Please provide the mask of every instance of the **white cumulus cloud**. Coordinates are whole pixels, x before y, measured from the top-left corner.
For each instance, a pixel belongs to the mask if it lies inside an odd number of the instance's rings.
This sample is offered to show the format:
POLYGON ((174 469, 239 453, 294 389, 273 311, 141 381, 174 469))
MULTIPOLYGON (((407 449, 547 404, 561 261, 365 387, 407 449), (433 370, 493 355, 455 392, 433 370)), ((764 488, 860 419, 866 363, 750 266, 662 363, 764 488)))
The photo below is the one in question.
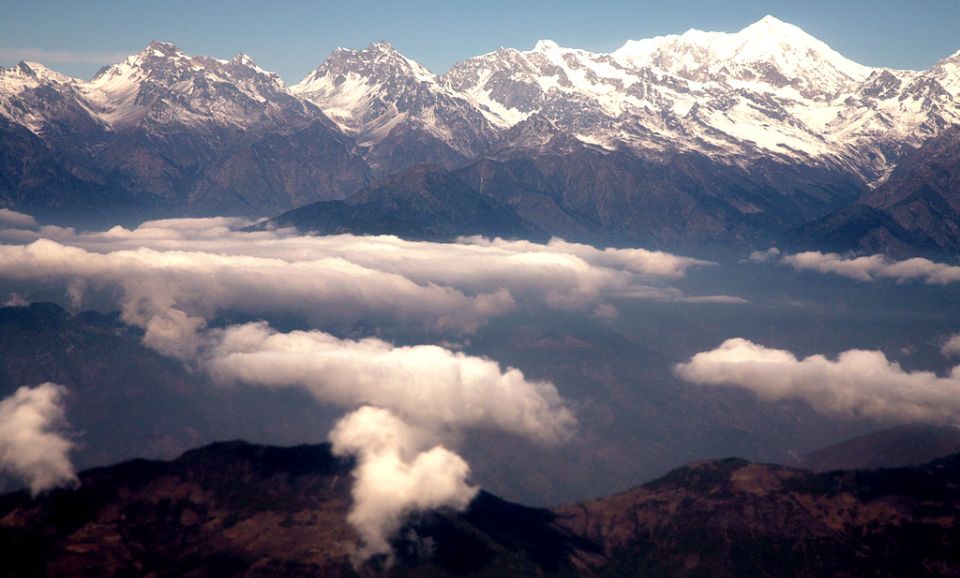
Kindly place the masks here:
POLYGON ((365 541, 359 555, 389 554, 389 539, 410 512, 439 507, 464 508, 477 490, 467 483, 469 465, 452 450, 468 431, 482 429, 503 431, 540 443, 562 443, 572 435, 578 422, 552 382, 528 379, 520 370, 435 345, 398 346, 379 339, 342 339, 331 332, 341 329, 398 327, 459 339, 491 319, 525 307, 561 308, 612 320, 619 314, 611 299, 652 299, 668 301, 743 302, 731 296, 690 296, 666 283, 710 262, 640 249, 601 249, 555 239, 546 244, 471 237, 452 243, 411 242, 392 236, 308 236, 292 230, 248 231, 251 222, 233 218, 151 220, 134 229, 118 228, 88 233, 54 226, 6 228, 0 235, 0 279, 62 284, 76 307, 91 295, 115 295, 125 322, 143 328, 145 345, 188 362, 220 381, 269 388, 302 388, 318 401, 351 411, 329 435, 337 452, 358 457, 351 521, 365 541), (211 329, 208 324, 225 309, 260 318, 291 313, 320 330, 277 332, 264 321, 211 329))
POLYGON ((408 515, 414 512, 448 508, 458 511, 465 510, 479 489, 468 484, 469 466, 460 456, 436 443, 435 436, 406 423, 386 409, 364 406, 341 419, 329 435, 335 455, 356 455, 357 465, 353 473, 355 481, 352 492, 354 502, 347 521, 357 529, 364 542, 355 559, 360 562, 376 554, 388 555, 387 566, 392 562, 392 551, 389 540, 401 527, 408 515))
POLYGON ((318 401, 348 408, 371 405, 387 408, 405 420, 432 431, 454 430, 466 427, 498 429, 548 443, 563 441, 571 435, 577 421, 551 382, 527 380, 520 370, 513 368, 502 369, 495 361, 448 350, 435 345, 397 346, 375 338, 358 340, 340 339, 320 331, 276 332, 262 322, 229 327, 217 334, 217 344, 210 349, 205 366, 217 380, 269 387, 300 387, 311 393, 318 401))
POLYGON ((34 495, 56 487, 76 483, 77 479, 69 457, 73 443, 61 433, 66 424, 64 415, 63 398, 67 391, 63 386, 47 382, 32 388, 20 387, 10 396, 0 401, 0 472, 15 476, 27 484, 34 495))
POLYGON ((950 336, 941 348, 941 353, 946 356, 960 356, 960 333, 950 336))
POLYGON ((459 510, 467 506, 477 490, 465 482, 470 469, 464 459, 441 444, 458 441, 466 429, 503 430, 537 442, 552 444, 566 441, 575 431, 576 419, 551 382, 528 380, 517 368, 502 369, 497 362, 432 345, 396 346, 378 339, 346 340, 318 331, 276 332, 264 323, 252 323, 210 333, 211 344, 202 364, 217 381, 275 388, 297 387, 306 390, 319 402, 355 410, 339 422, 330 435, 335 453, 358 456, 350 521, 365 542, 356 554, 358 562, 378 553, 392 557, 389 541, 409 513, 446 506, 459 510))
POLYGON ((853 350, 842 352, 834 360, 822 355, 813 355, 800 359, 789 351, 769 348, 741 338, 734 338, 725 341, 715 349, 695 354, 689 361, 674 366, 677 375, 687 381, 699 384, 742 388, 751 391, 766 401, 802 400, 821 413, 909 422, 960 424, 960 366, 955 367, 946 377, 925 371, 904 371, 898 363, 890 360, 881 351, 853 350))

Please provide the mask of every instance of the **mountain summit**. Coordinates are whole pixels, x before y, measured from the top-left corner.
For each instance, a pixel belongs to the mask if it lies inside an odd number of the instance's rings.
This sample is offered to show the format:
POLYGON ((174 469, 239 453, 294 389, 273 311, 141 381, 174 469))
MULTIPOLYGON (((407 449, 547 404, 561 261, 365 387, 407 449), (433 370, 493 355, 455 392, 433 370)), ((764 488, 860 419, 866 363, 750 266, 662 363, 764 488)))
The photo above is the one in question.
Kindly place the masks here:
POLYGON ((450 165, 478 155, 491 144, 493 132, 484 116, 468 98, 441 84, 436 76, 418 63, 403 56, 386 42, 377 42, 362 50, 337 49, 318 67, 291 89, 293 93, 317 105, 347 133, 356 137, 366 159, 377 174, 386 174, 416 163, 434 163, 450 165))

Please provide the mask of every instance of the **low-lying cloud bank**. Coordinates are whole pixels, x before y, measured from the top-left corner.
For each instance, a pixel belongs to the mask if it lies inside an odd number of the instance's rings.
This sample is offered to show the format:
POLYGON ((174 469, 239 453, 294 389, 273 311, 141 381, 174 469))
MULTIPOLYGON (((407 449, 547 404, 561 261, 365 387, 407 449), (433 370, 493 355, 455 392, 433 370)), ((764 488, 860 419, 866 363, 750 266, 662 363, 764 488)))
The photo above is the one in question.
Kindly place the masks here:
POLYGON ((63 386, 47 382, 32 388, 20 387, 10 396, 0 401, 0 472, 16 477, 28 485, 33 495, 57 487, 77 483, 77 478, 69 457, 73 444, 62 432, 66 425, 63 402, 67 390, 63 386))
MULTIPOLYGON (((689 269, 710 265, 705 261, 639 249, 599 249, 554 239, 549 244, 469 238, 456 243, 413 242, 390 236, 368 237, 341 235, 322 237, 301 235, 291 230, 249 232, 241 229, 251 223, 235 218, 153 220, 131 231, 118 226, 104 232, 82 233, 54 226, 0 231, 0 239, 14 244, 0 244, 0 280, 61 282, 67 286, 70 299, 80 307, 86 290, 93 288, 119 289, 123 320, 146 330, 145 343, 161 352, 186 359, 195 356, 201 346, 196 338, 216 312, 229 309, 257 316, 295 312, 316 328, 359 323, 370 326, 395 324, 435 333, 471 333, 493 317, 507 314, 523 304, 592 312, 612 298, 702 302, 743 302, 730 296, 689 296, 663 282, 682 277, 689 269)), ((612 306, 600 309, 611 318, 612 306)))
POLYGON ((897 362, 889 360, 881 351, 851 350, 839 354, 835 360, 816 354, 800 360, 790 351, 768 348, 740 337, 727 340, 715 349, 695 354, 690 360, 675 366, 675 372, 682 379, 697 384, 745 388, 767 401, 802 400, 820 413, 911 422, 960 425, 960 366, 955 367, 946 377, 923 371, 905 372, 897 362))
POLYGON ((798 271, 810 271, 827 274, 834 274, 865 282, 880 279, 893 279, 899 282, 919 280, 929 284, 948 284, 960 281, 960 266, 939 263, 923 258, 914 258, 897 261, 880 254, 854 257, 841 255, 837 253, 823 253, 816 251, 811 251, 794 254, 784 254, 776 248, 771 248, 764 251, 754 251, 746 261, 755 263, 778 262, 792 267, 798 271))
POLYGON ((349 412, 329 435, 336 453, 358 457, 350 520, 364 541, 357 560, 376 555, 391 557, 390 539, 410 512, 441 507, 464 509, 478 490, 468 483, 469 465, 454 451, 459 441, 473 429, 505 431, 536 443, 555 444, 569 439, 577 425, 576 416, 551 382, 527 379, 521 371, 435 345, 397 346, 379 339, 344 339, 322 330, 278 332, 263 321, 210 329, 207 324, 222 310, 238 311, 254 317, 294 314, 316 328, 366 327, 371 333, 389 325, 439 334, 468 334, 493 317, 527 306, 561 307, 612 320, 618 312, 606 299, 732 300, 724 296, 688 296, 664 283, 708 262, 638 249, 600 249, 556 240, 544 244, 472 238, 453 243, 410 242, 394 237, 304 236, 290 230, 245 232, 248 222, 234 218, 158 220, 130 230, 119 227, 87 234, 52 226, 0 230, 0 279, 61 284, 78 308, 90 289, 116 298, 126 322, 144 329, 144 344, 187 363, 221 382, 271 388, 302 388, 320 403, 342 407, 349 412))

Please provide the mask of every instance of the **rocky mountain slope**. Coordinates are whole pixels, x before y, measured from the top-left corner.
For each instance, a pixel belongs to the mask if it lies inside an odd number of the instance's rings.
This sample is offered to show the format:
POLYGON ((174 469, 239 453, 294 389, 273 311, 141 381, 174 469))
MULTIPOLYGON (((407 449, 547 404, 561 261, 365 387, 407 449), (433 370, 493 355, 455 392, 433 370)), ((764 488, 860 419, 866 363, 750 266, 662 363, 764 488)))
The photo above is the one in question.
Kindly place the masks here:
POLYGON ((548 510, 524 508, 482 492, 464 513, 442 511, 412 516, 394 542, 398 564, 384 569, 376 559, 358 567, 351 565, 350 553, 357 536, 345 520, 350 504, 350 462, 332 457, 326 445, 279 449, 231 441, 191 451, 172 462, 135 461, 82 473, 78 489, 57 490, 33 500, 25 491, 0 497, 0 543, 7 554, 0 574, 7 576, 222 575, 284 575, 341 576, 383 574, 403 576, 444 575, 553 575, 610 576, 648 574, 668 576, 843 575, 955 575, 960 569, 958 524, 960 460, 955 456, 913 468, 820 474, 732 459, 699 463, 677 469, 662 478, 616 496, 548 510))
POLYGON ((496 136, 495 130, 474 103, 462 94, 442 84, 441 80, 417 63, 403 56, 387 43, 374 43, 363 50, 338 49, 297 85, 290 88, 293 93, 317 105, 348 134, 356 138, 361 152, 376 174, 383 175, 420 163, 432 163, 450 166, 479 155, 489 148, 496 136))
POLYGON ((171 44, 152 42, 143 51, 101 71, 89 82, 68 78, 33 62, 0 71, 0 115, 4 120, 0 137, 0 157, 8 160, 0 184, 0 197, 5 205, 40 210, 47 208, 100 209, 117 204, 170 214, 275 212, 317 199, 340 198, 353 191, 367 179, 367 165, 351 151, 354 145, 317 107, 291 95, 277 75, 262 70, 242 53, 229 61, 203 57, 190 57, 171 44))
POLYGON ((286 212, 262 226, 294 226, 304 230, 325 234, 351 233, 358 234, 393 234, 409 239, 433 240, 440 239, 450 240, 462 235, 478 235, 507 238, 546 239, 546 233, 535 224, 525 220, 510 207, 473 189, 456 174, 435 165, 419 165, 375 182, 343 201, 318 202, 286 212))
POLYGON ((444 240, 471 234, 533 238, 557 236, 570 240, 609 245, 627 244, 707 255, 734 253, 773 242, 779 233, 854 201, 865 188, 849 176, 811 167, 758 162, 751 170, 719 165, 700 153, 677 154, 667 159, 648 160, 623 151, 605 152, 576 142, 564 151, 547 151, 533 155, 481 159, 456 169, 413 167, 377 181, 343 202, 318 202, 275 217, 272 223, 320 232, 388 233, 444 240), (455 214, 456 218, 442 218, 436 207, 455 214), (434 176, 430 180, 420 178, 425 172, 434 176))
POLYGON ((787 245, 810 248, 824 248, 837 251, 885 252, 909 255, 918 250, 951 255, 960 250, 960 129, 953 127, 906 154, 887 180, 880 186, 864 195, 858 202, 786 233, 785 240, 787 245))

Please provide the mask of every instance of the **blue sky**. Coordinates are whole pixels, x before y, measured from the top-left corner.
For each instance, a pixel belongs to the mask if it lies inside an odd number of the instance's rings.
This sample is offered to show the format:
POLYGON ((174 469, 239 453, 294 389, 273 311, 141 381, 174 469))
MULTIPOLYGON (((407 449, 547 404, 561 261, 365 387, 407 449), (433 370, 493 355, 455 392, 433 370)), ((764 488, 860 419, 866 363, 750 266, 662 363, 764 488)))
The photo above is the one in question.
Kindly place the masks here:
POLYGON ((922 69, 960 49, 960 0, 897 0, 711 1, 707 0, 627 1, 555 0, 549 3, 495 0, 467 2, 432 0, 383 1, 369 0, 313 2, 299 1, 280 2, 169 0, 147 2, 88 0, 0 0, 0 66, 9 66, 21 59, 39 60, 62 72, 88 78, 103 64, 119 60, 122 55, 137 52, 153 39, 173 42, 189 53, 226 57, 243 50, 265 69, 276 71, 288 82, 297 82, 337 46, 359 48, 383 39, 436 72, 443 72, 456 61, 507 46, 529 50, 539 38, 549 38, 563 45, 597 51, 612 51, 625 41, 693 29, 736 31, 769 13, 804 29, 848 57, 867 65, 922 69))

